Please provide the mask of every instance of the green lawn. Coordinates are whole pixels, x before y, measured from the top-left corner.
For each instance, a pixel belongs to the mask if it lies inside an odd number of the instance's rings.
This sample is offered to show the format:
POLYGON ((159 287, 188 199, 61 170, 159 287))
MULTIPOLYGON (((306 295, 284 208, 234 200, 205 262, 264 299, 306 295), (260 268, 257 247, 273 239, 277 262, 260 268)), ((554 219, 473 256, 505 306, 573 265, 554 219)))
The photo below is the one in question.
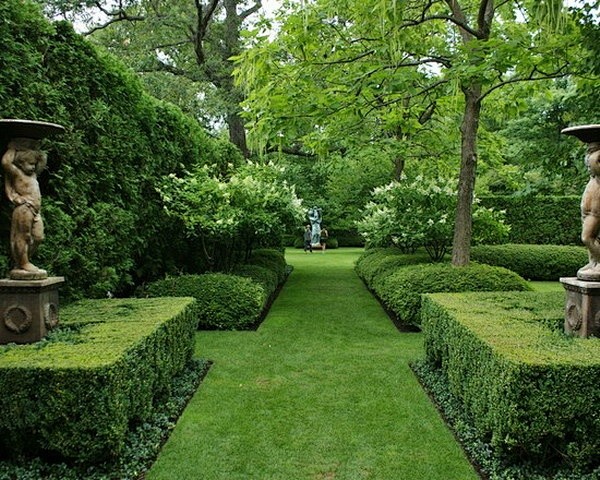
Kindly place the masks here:
POLYGON ((435 480, 466 480, 478 478, 436 410, 417 382, 408 365, 410 361, 423 355, 421 334, 399 333, 353 271, 353 263, 362 250, 344 249, 309 254, 288 248, 287 260, 295 269, 258 332, 200 332, 197 336, 197 355, 214 360, 213 367, 181 418, 157 461, 147 476, 148 480, 245 479, 316 480, 320 479, 435 480))
POLYGON ((534 290, 534 291, 545 292, 556 292, 560 291, 565 292, 563 285, 558 281, 553 282, 547 281, 532 281, 530 283, 534 290))

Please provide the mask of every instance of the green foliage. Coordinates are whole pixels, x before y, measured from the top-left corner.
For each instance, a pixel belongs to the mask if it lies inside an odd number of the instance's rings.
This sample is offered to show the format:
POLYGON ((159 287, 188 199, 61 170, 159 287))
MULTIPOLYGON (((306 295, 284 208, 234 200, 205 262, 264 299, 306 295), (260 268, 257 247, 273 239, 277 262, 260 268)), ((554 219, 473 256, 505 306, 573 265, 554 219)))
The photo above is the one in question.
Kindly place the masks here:
POLYGON ((364 247, 365 243, 364 239, 354 228, 349 230, 335 230, 335 237, 338 241, 338 247, 364 247))
POLYGON ((594 408, 600 398, 596 380, 600 370, 600 342, 596 339, 580 339, 566 336, 547 327, 547 323, 560 322, 564 317, 564 296, 560 293, 498 293, 486 293, 424 296, 422 310, 422 322, 427 360, 442 371, 452 393, 459 398, 480 439, 490 443, 495 457, 509 463, 524 464, 529 463, 546 466, 562 465, 576 470, 599 466, 597 453, 600 448, 600 422, 594 408))
POLYGON ((158 280, 147 285, 143 294, 149 297, 175 297, 190 296, 196 299, 196 324, 199 329, 241 330, 251 328, 256 322, 261 311, 265 294, 263 287, 252 282, 249 278, 219 273, 198 275, 184 275, 158 280))
POLYGON ((13 456, 42 454, 90 464, 121 455, 130 424, 145 421, 153 412, 155 402, 160 402, 170 389, 172 377, 182 371, 191 358, 196 321, 192 299, 175 299, 82 301, 65 307, 61 310, 61 328, 37 344, 0 346, 0 393, 7 403, 0 421, 0 443, 4 452, 13 456))
MULTIPOLYGON (((144 93, 140 81, 124 66, 109 55, 93 47, 64 22, 49 24, 29 2, 7 0, 0 5, 0 41, 3 46, 3 66, 0 75, 0 101, 3 117, 46 120, 65 125, 66 133, 47 142, 49 174, 42 175, 40 182, 43 195, 47 235, 34 262, 53 274, 66 276, 68 281, 62 293, 70 297, 105 296, 108 290, 116 294, 126 294, 136 284, 194 264, 188 258, 193 245, 185 240, 180 222, 167 216, 154 186, 164 176, 195 164, 227 164, 233 153, 208 137, 196 121, 183 115, 177 108, 154 99, 144 93)), ((8 245, 8 230, 2 230, 3 245, 8 245)))
MULTIPOLYGON (((441 261, 452 242, 454 227, 454 214, 456 207, 456 192, 451 181, 444 179, 428 180, 418 176, 414 181, 410 182, 405 179, 399 182, 392 182, 373 191, 372 199, 364 208, 363 218, 356 225, 369 246, 382 246, 395 245, 406 253, 413 251, 418 247, 424 246, 433 261, 441 261)), ((502 223, 502 213, 483 208, 476 203, 474 207, 474 238, 483 241, 488 240, 494 242, 499 241, 508 234, 508 228, 502 223)))
POLYGON ((422 252, 411 254, 405 254, 399 249, 395 247, 387 248, 374 248, 366 250, 364 254, 357 260, 355 269, 359 277, 371 288, 375 280, 382 276, 392 273, 400 267, 415 264, 423 264, 430 263, 430 258, 426 253, 422 252))
POLYGON ((575 276, 578 269, 587 264, 588 260, 587 250, 583 247, 569 246, 512 244, 484 246, 474 246, 471 251, 471 259, 477 262, 504 267, 517 273, 524 278, 531 280, 548 281, 556 281, 561 277, 575 276))
POLYGON ((580 207, 580 196, 489 196, 481 198, 481 204, 505 212, 505 222, 511 226, 509 236, 510 243, 567 245, 580 245, 581 220, 580 207))
POLYGON ((270 295, 274 293, 279 284, 278 276, 276 272, 270 268, 258 265, 245 264, 236 266, 231 273, 234 275, 251 279, 255 283, 261 285, 264 291, 263 304, 266 302, 270 295))
POLYGON ((206 166, 199 168, 181 178, 172 174, 165 179, 159 189, 167 211, 170 215, 181 220, 190 235, 200 238, 204 246, 203 252, 208 262, 222 270, 229 270, 236 259, 231 257, 226 259, 223 247, 227 246, 231 256, 236 250, 242 252, 247 259, 253 249, 261 240, 272 245, 274 238, 280 238, 283 233, 299 224, 304 213, 294 187, 280 181, 282 171, 272 164, 262 165, 249 162, 226 179, 220 178, 212 172, 212 168, 206 166), (219 252, 221 256, 221 264, 217 264, 219 252))
POLYGON ((69 462, 58 462, 54 459, 45 460, 41 458, 22 458, 6 461, 0 461, 0 478, 13 478, 21 480, 80 480, 106 480, 110 478, 125 480, 132 480, 137 478, 148 469, 149 463, 154 461, 158 455, 165 439, 194 394, 210 365, 206 360, 192 359, 186 366, 185 370, 173 377, 170 394, 155 405, 151 416, 142 423, 133 425, 126 437, 124 447, 119 457, 91 465, 69 462))
POLYGON ((271 249, 259 249, 252 252, 252 254, 247 261, 247 265, 257 265, 268 268, 270 270, 276 273, 278 284, 282 283, 285 279, 288 273, 287 269, 287 265, 284 254, 282 251, 271 249))
POLYGON ((416 325, 420 324, 421 295, 425 293, 441 292, 492 291, 530 290, 529 286, 521 277, 507 269, 499 267, 472 263, 464 267, 457 267, 447 264, 423 264, 404 266, 389 274, 376 279, 371 287, 375 293, 387 307, 396 314, 402 323, 416 325))

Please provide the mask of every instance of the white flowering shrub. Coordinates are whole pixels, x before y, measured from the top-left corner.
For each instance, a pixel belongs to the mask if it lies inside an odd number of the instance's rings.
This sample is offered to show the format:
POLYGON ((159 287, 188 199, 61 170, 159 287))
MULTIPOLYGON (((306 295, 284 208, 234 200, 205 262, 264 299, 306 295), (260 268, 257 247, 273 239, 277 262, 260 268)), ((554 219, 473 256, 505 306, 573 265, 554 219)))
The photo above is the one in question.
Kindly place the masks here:
POLYGON ((226 246, 229 251, 234 247, 244 252, 247 258, 259 239, 272 237, 276 238, 289 229, 296 227, 302 220, 304 213, 301 200, 297 196, 294 188, 281 179, 282 173, 280 168, 272 164, 257 164, 249 162, 227 178, 220 178, 212 174, 211 167, 201 167, 181 178, 171 175, 162 183, 159 189, 166 211, 171 215, 181 219, 189 234, 201 238, 209 265, 214 260, 210 258, 217 250, 211 246, 226 246))
MULTIPOLYGON (((425 179, 420 176, 411 181, 404 178, 373 190, 371 199, 364 208, 363 217, 357 223, 357 228, 369 246, 385 247, 393 245, 406 252, 412 252, 419 247, 424 247, 433 261, 440 261, 451 246, 454 228, 454 220, 457 198, 457 193, 452 181, 445 179, 425 179)), ((496 212, 479 206, 477 201, 474 205, 474 237, 480 242, 499 243, 508 236, 508 227, 502 221, 502 212, 496 212)))

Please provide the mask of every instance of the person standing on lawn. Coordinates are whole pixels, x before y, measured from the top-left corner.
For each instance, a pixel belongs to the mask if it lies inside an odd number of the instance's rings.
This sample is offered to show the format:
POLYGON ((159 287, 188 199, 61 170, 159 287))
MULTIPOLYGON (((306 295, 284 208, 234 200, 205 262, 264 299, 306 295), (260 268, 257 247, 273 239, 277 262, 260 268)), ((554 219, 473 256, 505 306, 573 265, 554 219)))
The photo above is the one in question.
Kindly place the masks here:
POLYGON ((328 233, 327 229, 323 226, 323 228, 321 230, 320 237, 320 241, 321 245, 322 253, 325 253, 327 240, 328 240, 328 233))
POLYGON ((311 227, 310 225, 306 225, 303 238, 304 240, 304 250, 305 252, 310 251, 311 253, 313 252, 312 247, 312 234, 311 227))

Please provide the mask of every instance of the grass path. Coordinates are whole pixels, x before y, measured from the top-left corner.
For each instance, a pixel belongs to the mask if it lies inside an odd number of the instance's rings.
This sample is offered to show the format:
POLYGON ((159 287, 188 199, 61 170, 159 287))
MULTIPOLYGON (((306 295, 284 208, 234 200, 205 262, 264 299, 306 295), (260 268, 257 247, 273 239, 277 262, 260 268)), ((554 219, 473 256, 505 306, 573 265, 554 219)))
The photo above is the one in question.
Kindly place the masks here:
POLYGON ((147 480, 237 480, 351 480, 358 479, 395 480, 469 480, 478 478, 449 431, 408 367, 410 360, 423 356, 421 334, 399 333, 353 271, 353 263, 361 252, 356 248, 306 254, 300 250, 288 250, 286 258, 295 269, 258 332, 200 332, 197 336, 197 355, 214 360, 214 365, 184 413, 148 476, 147 480))

